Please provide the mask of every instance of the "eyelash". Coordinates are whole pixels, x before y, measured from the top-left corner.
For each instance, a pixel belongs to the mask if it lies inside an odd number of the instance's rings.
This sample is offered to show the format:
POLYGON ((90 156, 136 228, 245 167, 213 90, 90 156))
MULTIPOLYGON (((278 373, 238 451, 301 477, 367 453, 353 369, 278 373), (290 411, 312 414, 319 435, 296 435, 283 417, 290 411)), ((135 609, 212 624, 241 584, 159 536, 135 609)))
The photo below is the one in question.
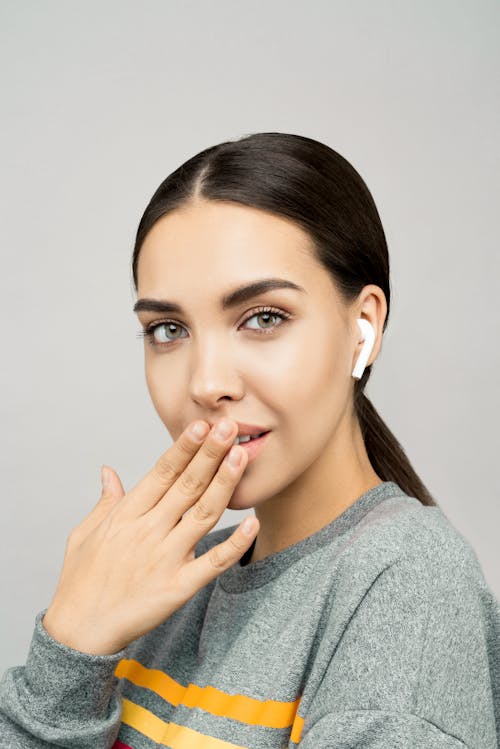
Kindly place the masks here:
MULTIPOLYGON (((257 332, 258 335, 269 335, 274 333, 276 329, 280 327, 290 319, 291 315, 288 313, 273 307, 260 307, 251 311, 247 317, 242 321, 241 326, 257 315, 269 313, 274 316, 282 318, 282 322, 267 329, 253 329, 252 332, 257 332)), ((181 339, 176 339, 171 341, 156 343, 154 340, 154 333, 156 328, 171 323, 175 325, 183 325, 175 320, 168 319, 166 320, 152 322, 143 330, 139 331, 138 337, 142 337, 147 339, 148 344, 154 347, 162 347, 167 348, 181 339)))

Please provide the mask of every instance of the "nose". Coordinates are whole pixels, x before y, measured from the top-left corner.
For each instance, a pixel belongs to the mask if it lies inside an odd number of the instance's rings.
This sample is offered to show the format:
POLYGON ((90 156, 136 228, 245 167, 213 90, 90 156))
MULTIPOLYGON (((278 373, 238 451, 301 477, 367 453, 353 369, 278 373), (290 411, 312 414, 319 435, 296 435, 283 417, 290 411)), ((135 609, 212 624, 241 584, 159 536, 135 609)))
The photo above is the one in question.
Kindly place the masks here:
POLYGON ((219 345, 204 346, 203 350, 198 349, 193 362, 189 383, 191 398, 203 408, 209 409, 215 406, 223 398, 229 398, 233 400, 239 400, 243 395, 243 382, 226 340, 219 345))

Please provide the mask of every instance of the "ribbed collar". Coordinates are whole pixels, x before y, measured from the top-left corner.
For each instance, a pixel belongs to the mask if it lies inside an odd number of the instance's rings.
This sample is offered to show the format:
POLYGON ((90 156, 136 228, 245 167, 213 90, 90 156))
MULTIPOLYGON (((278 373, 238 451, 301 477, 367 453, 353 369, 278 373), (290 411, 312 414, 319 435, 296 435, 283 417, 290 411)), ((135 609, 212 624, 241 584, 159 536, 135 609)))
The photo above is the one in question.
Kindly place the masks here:
POLYGON ((240 560, 216 578, 216 585, 231 593, 238 593, 264 585, 283 571, 301 557, 311 553, 357 524, 363 516, 381 502, 389 498, 397 496, 407 496, 397 483, 390 481, 385 481, 367 491, 330 523, 311 535, 294 544, 254 562, 242 566, 240 560))

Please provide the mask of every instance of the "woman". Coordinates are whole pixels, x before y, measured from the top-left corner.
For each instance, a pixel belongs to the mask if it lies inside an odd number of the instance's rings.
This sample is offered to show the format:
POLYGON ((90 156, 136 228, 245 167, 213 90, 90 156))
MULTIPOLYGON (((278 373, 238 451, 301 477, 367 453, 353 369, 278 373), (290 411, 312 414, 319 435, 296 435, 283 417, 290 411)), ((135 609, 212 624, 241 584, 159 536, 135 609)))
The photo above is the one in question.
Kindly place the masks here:
POLYGON ((172 173, 155 192, 139 224, 131 267, 138 298, 135 308, 145 340, 145 376, 154 407, 175 441, 139 484, 126 494, 115 470, 103 466, 103 493, 96 507, 69 536, 61 577, 50 607, 38 614, 26 666, 8 669, 1 684, 0 721, 6 745, 20 747, 211 747, 300 747, 304 749, 371 747, 496 747, 500 728, 500 605, 487 586, 474 551, 436 504, 364 392, 388 320, 390 292, 387 244, 375 204, 361 176, 337 152, 312 139, 284 133, 258 133, 203 150, 172 173), (256 510, 248 525, 212 530, 226 508, 256 510), (196 424, 203 429, 197 439, 189 430, 196 424))

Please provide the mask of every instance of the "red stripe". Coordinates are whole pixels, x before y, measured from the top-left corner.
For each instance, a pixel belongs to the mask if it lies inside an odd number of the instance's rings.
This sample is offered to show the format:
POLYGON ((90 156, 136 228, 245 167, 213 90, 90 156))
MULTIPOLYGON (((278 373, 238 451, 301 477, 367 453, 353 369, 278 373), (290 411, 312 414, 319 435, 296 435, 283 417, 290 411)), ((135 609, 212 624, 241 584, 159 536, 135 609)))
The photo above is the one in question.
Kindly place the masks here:
POLYGON ((117 740, 116 740, 112 747, 112 749, 133 749, 133 747, 131 747, 117 740))

